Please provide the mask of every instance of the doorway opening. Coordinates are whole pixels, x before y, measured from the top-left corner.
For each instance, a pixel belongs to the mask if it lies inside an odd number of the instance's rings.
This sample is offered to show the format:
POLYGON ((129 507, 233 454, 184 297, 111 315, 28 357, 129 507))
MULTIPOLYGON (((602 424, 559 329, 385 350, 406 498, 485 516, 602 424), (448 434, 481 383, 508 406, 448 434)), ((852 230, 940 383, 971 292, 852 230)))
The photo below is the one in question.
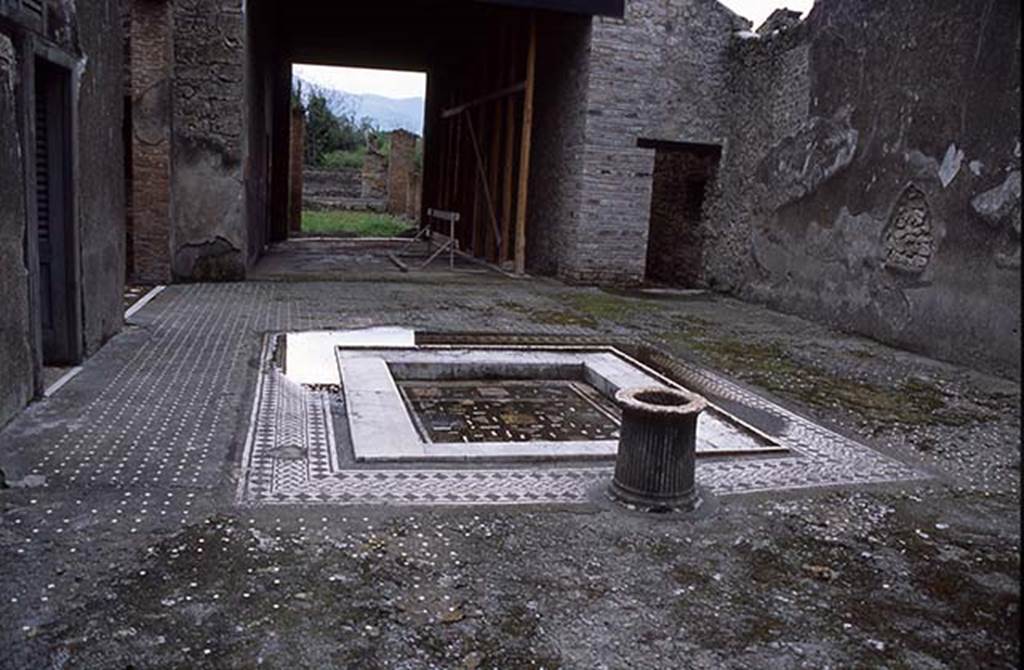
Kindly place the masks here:
POLYGON ((34 187, 37 225, 35 239, 38 261, 38 295, 43 365, 48 366, 74 365, 81 360, 82 354, 78 257, 76 251, 78 244, 73 207, 71 122, 71 73, 67 69, 40 59, 35 64, 34 187))
POLYGON ((637 146, 655 149, 655 158, 646 266, 646 279, 653 283, 688 289, 704 288, 703 263, 704 248, 703 215, 705 198, 716 175, 721 156, 721 149, 718 145, 640 140, 637 146))
POLYGON ((423 132, 427 75, 423 72, 292 63, 292 108, 290 128, 289 230, 292 236, 387 238, 406 235, 416 228, 420 219, 423 163, 423 132))
MULTIPOLYGON (((451 237, 457 241, 458 255, 473 265, 525 274, 529 248, 528 238, 547 240, 544 222, 528 223, 529 212, 539 210, 552 193, 547 186, 557 181, 531 178, 533 148, 568 144, 563 125, 549 122, 571 90, 551 82, 572 80, 574 59, 554 48, 571 35, 575 54, 583 50, 593 11, 622 15, 615 2, 584 4, 541 1, 440 3, 423 0, 380 0, 374 3, 325 3, 314 0, 277 0, 254 4, 247 16, 249 66, 253 84, 248 104, 251 188, 248 194, 251 212, 260 212, 265 197, 270 199, 270 215, 249 218, 251 262, 272 252, 316 246, 364 246, 347 240, 276 246, 302 232, 302 192, 291 177, 292 152, 293 76, 308 64, 327 66, 419 73, 424 83, 423 166, 419 211, 409 218, 411 226, 420 224, 421 241, 447 243, 451 237), (456 226, 432 224, 428 209, 459 220, 456 226), (528 194, 533 183, 536 196, 532 210, 528 194)), ((575 107, 572 117, 582 123, 583 108, 575 107)), ((392 136, 390 150, 393 159, 395 140, 392 136)))

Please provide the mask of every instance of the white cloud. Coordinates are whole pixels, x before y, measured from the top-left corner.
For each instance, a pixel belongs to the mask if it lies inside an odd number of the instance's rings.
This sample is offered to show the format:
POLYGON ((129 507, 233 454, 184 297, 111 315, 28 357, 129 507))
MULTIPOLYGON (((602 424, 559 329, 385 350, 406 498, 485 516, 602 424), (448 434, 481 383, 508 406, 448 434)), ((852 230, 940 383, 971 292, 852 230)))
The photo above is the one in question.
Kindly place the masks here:
POLYGON ((718 0, 736 13, 752 21, 754 30, 760 26, 769 15, 777 9, 785 7, 792 10, 801 12, 806 16, 814 4, 814 0, 718 0))
POLYGON ((326 86, 354 94, 373 94, 391 98, 406 98, 425 97, 426 77, 425 73, 417 72, 354 68, 299 64, 294 64, 293 73, 305 80, 318 85, 326 86))

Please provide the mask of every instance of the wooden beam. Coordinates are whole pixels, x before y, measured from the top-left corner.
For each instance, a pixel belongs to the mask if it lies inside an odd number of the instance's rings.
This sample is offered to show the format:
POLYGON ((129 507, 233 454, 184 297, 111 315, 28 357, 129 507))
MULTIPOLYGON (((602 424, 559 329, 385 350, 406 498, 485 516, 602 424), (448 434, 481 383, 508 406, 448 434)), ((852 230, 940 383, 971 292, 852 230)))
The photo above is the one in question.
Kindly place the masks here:
POLYGON ((526 87, 526 82, 520 82, 487 94, 462 104, 454 106, 442 111, 441 118, 450 118, 458 115, 474 107, 491 101, 509 96, 525 91, 526 87))
POLYGON ((515 232, 515 273, 520 274, 525 273, 526 231, 526 220, 528 201, 528 193, 535 84, 536 56, 537 45, 536 16, 532 12, 529 21, 529 41, 526 65, 526 87, 524 93, 524 102, 518 188, 518 205, 515 232))
MULTIPOLYGON (((487 208, 487 213, 491 223, 491 229, 486 232, 487 238, 497 240, 500 236, 499 229, 489 183, 489 179, 472 121, 471 116, 467 115, 469 135, 472 143, 477 170, 478 187, 482 190, 484 197, 484 202, 487 208)), ((474 230, 477 224, 474 219, 474 230)), ((485 116, 482 109, 481 117, 485 116)), ((477 212, 474 208, 474 218, 477 212)))
POLYGON ((488 261, 497 262, 502 246, 502 240, 497 212, 499 187, 500 187, 499 165, 500 157, 503 102, 499 100, 494 102, 492 129, 490 143, 490 157, 488 169, 489 183, 489 202, 493 226, 493 235, 488 246, 488 261))
POLYGON ((514 180, 515 152, 516 119, 515 110, 516 106, 514 98, 507 98, 506 103, 504 162, 502 192, 501 239, 499 262, 503 264, 512 258, 511 247, 512 219, 514 200, 513 186, 514 180))

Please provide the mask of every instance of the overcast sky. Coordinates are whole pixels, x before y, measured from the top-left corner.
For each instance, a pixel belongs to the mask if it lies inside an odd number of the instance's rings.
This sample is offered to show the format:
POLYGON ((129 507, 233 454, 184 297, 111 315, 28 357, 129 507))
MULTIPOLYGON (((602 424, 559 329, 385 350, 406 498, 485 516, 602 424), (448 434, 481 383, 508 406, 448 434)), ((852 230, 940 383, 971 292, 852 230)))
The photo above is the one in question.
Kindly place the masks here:
POLYGON ((752 21, 755 29, 776 9, 783 7, 806 14, 813 5, 813 0, 718 0, 736 13, 752 21))
POLYGON ((293 66, 294 74, 312 83, 337 89, 354 94, 374 94, 390 98, 412 98, 425 96, 426 74, 416 72, 364 69, 297 64, 293 66))
MULTIPOLYGON (((374 94, 391 98, 425 97, 425 73, 348 68, 298 64, 294 66, 295 74, 312 83, 345 91, 354 94, 374 94)), ((752 21, 755 29, 777 8, 784 7, 805 13, 811 9, 814 0, 719 0, 725 5, 738 14, 752 21)))

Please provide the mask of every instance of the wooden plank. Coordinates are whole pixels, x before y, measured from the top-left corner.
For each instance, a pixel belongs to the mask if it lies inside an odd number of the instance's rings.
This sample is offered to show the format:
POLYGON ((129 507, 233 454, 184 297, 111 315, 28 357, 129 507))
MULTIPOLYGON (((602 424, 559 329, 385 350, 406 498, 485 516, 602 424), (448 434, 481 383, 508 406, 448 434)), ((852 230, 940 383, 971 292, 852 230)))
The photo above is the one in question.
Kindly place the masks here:
POLYGON ((511 259, 512 253, 510 248, 512 225, 512 217, 514 201, 513 186, 514 182, 515 152, 516 118, 515 109, 516 105, 513 97, 506 100, 505 136, 503 182, 501 226, 501 243, 499 262, 504 263, 511 259))
MULTIPOLYGON (((474 244, 474 248, 478 255, 485 253, 483 248, 487 240, 497 240, 500 235, 498 222, 496 216, 488 175, 478 141, 471 115, 466 114, 468 129, 473 149, 477 175, 477 190, 483 193, 483 203, 486 207, 486 214, 491 225, 489 228, 481 225, 482 230, 479 236, 479 244, 474 244)), ((477 208, 475 204, 474 209, 474 230, 477 230, 477 208)), ((483 109, 480 109, 480 118, 484 116, 483 109)), ((475 197, 479 196, 478 192, 475 197)))
POLYGON ((488 260, 494 263, 498 259, 502 246, 500 226, 497 216, 497 197, 499 185, 499 166, 501 143, 502 117, 503 105, 501 100, 494 102, 493 120, 490 145, 490 157, 488 169, 489 183, 489 193, 488 204, 490 208, 493 235, 489 236, 490 242, 488 246, 488 260))
POLYGON ((526 87, 526 82, 520 82, 492 92, 467 102, 442 111, 441 118, 449 118, 454 117, 474 107, 499 99, 525 91, 526 87))
POLYGON ((528 189, 530 162, 535 84, 537 39, 535 14, 530 14, 529 41, 526 64, 526 88, 524 92, 524 101, 518 187, 518 205, 515 232, 515 274, 525 274, 526 228, 526 220, 528 201, 528 189))
POLYGON ((473 170, 473 181, 474 185, 473 192, 472 219, 472 245, 473 255, 482 256, 483 238, 483 231, 480 224, 480 200, 482 180, 481 175, 481 159, 475 136, 474 124, 472 119, 473 111, 466 113, 465 117, 468 123, 467 127, 472 149, 474 154, 471 158, 471 162, 476 169, 473 170))

